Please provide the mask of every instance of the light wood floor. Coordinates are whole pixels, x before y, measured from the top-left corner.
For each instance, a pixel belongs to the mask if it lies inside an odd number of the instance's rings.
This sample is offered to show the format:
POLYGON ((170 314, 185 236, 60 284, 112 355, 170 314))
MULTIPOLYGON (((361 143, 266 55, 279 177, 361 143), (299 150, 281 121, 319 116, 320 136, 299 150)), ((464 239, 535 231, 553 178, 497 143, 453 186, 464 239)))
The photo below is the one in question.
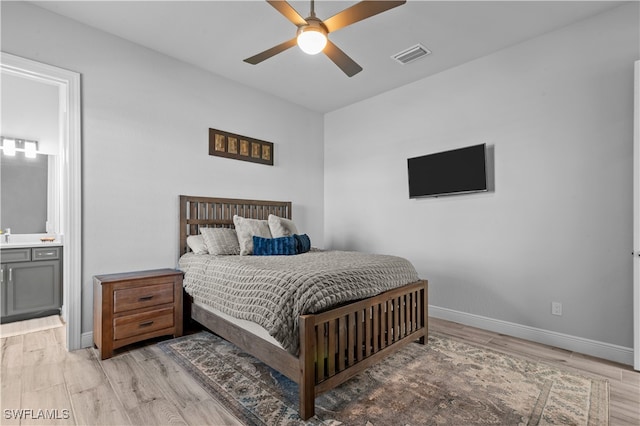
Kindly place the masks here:
MULTIPOLYGON (((63 425, 68 424, 91 425, 163 425, 167 424, 212 425, 236 425, 240 424, 229 412, 209 395, 197 382, 157 348, 153 342, 127 350, 108 360, 99 361, 95 349, 85 349, 69 353, 64 350, 64 327, 52 329, 1 339, 1 383, 0 424, 5 425, 15 424, 30 425, 63 425), (33 409, 31 417, 37 417, 39 409, 58 410, 53 412, 57 420, 28 419, 21 422, 7 417, 7 410, 33 409)), ((430 329, 497 350, 554 364, 586 374, 606 378, 610 384, 610 413, 611 425, 640 425, 640 374, 630 367, 566 351, 441 320, 430 319, 430 329)))

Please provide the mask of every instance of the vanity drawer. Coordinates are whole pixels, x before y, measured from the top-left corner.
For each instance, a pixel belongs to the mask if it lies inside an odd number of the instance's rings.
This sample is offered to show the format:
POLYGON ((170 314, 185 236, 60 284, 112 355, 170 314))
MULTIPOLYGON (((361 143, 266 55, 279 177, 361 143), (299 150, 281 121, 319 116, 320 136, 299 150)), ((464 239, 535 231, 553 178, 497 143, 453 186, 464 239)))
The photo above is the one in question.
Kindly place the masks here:
POLYGON ((1 257, 2 263, 15 262, 31 261, 31 248, 21 248, 19 249, 3 249, 1 252, 1 257))
POLYGON ((174 302, 174 286, 173 281, 167 283, 140 287, 120 289, 114 291, 114 313, 118 313, 157 305, 165 304, 174 302))
POLYGON ((46 248, 32 248, 32 258, 34 261, 41 260, 45 260, 60 259, 60 247, 50 247, 46 248))
POLYGON ((120 317, 114 319, 114 325, 113 336, 114 340, 118 340, 140 335, 167 328, 174 327, 174 311, 172 307, 162 309, 120 317))

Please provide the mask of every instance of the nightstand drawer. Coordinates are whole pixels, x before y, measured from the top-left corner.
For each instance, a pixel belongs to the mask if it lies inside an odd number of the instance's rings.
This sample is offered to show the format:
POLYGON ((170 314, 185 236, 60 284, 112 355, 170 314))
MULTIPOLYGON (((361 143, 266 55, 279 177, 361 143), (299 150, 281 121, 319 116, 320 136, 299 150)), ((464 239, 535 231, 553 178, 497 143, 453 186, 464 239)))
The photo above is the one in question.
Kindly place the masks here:
POLYGON ((174 286, 173 281, 165 284, 160 284, 140 287, 120 289, 114 291, 114 313, 118 313, 136 309, 170 303, 174 303, 174 286))
POLYGON ((158 330, 169 328, 174 326, 174 311, 172 307, 147 312, 124 316, 114 319, 114 327, 113 332, 114 340, 125 339, 131 337, 148 333, 158 330))

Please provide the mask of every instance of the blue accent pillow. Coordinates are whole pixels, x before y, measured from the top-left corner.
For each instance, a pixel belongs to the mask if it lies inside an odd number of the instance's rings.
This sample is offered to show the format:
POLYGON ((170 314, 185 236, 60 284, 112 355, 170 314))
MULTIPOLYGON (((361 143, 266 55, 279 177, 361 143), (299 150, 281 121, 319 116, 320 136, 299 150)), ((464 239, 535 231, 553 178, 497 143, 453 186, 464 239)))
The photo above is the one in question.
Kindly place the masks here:
POLYGON ((261 256, 284 255, 296 255, 296 238, 292 236, 273 238, 268 238, 253 236, 253 255, 261 256))
POLYGON ((299 235, 294 233, 293 237, 295 237, 296 243, 296 254, 306 253, 306 252, 310 251, 311 246, 310 239, 307 234, 303 234, 299 235))

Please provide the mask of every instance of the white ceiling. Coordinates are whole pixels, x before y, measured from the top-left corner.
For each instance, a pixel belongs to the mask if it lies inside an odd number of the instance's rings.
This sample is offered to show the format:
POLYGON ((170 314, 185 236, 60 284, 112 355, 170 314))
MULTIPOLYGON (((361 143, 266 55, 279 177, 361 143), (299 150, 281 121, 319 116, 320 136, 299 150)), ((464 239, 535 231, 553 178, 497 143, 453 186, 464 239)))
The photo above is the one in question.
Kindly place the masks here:
MULTIPOLYGON (((330 34, 329 38, 365 69, 350 79, 324 55, 309 56, 294 47, 257 65, 246 64, 244 59, 294 37, 297 28, 265 1, 237 1, 35 1, 36 5, 76 20, 251 87, 264 91, 319 112, 328 112, 439 72, 618 6, 623 2, 611 1, 429 1, 409 0, 406 4, 330 34), (390 56, 420 42, 434 53, 405 66, 392 60, 390 56)), ((325 19, 358 2, 318 0, 315 6, 317 17, 325 19)), ((290 1, 291 5, 305 18, 309 13, 309 1, 290 1)))

